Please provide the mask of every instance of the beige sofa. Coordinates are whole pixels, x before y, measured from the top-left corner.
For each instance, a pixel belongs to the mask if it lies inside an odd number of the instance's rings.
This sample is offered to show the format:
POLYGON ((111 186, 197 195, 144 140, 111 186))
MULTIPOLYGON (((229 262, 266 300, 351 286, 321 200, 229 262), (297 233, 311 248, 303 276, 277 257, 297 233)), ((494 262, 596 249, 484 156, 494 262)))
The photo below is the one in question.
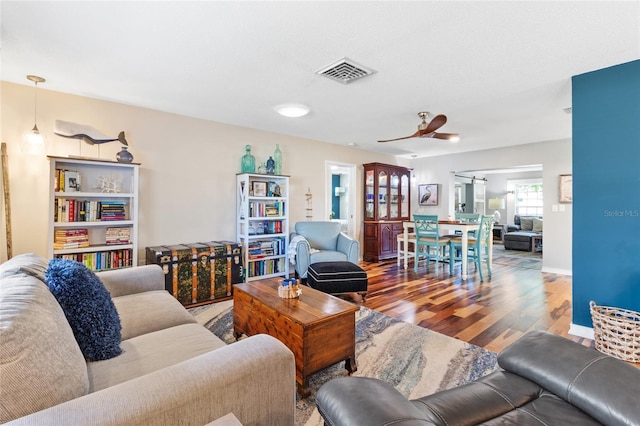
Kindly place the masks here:
POLYGON ((191 314, 165 290, 162 269, 155 265, 98 273, 111 296, 120 317, 122 328, 121 355, 104 361, 86 362, 62 310, 44 282, 47 260, 27 253, 0 265, 0 424, 17 425, 203 425, 232 412, 243 425, 290 425, 294 423, 295 401, 295 367, 293 354, 279 341, 267 335, 253 336, 227 346, 211 332, 197 323, 191 314))

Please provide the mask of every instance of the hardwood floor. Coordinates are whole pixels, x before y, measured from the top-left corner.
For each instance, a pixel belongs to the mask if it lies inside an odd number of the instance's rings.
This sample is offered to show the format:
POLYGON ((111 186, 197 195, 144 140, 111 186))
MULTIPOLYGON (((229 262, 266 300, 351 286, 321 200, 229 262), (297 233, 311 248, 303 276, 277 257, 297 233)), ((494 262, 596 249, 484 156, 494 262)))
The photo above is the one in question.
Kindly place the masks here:
POLYGON ((415 274, 412 261, 407 270, 397 267, 395 259, 379 263, 361 262, 360 266, 368 272, 368 295, 363 305, 392 317, 421 326, 470 343, 498 352, 530 330, 536 329, 547 330, 593 348, 593 341, 568 335, 568 331, 571 320, 571 276, 543 273, 538 269, 494 263, 492 269, 492 277, 481 282, 474 265, 469 265, 469 279, 461 280, 459 265, 451 277, 447 265, 441 265, 436 273, 433 261, 428 272, 422 263, 415 274))

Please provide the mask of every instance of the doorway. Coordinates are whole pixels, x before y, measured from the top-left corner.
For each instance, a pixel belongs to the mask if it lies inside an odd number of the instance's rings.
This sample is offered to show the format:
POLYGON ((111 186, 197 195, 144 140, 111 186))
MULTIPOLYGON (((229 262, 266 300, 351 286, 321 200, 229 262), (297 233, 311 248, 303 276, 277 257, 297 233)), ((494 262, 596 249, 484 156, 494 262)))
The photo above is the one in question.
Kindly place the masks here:
POLYGON ((356 165, 337 162, 326 160, 325 185, 325 192, 326 196, 325 205, 325 219, 340 222, 342 231, 351 238, 355 238, 355 214, 356 192, 355 188, 356 180, 356 165))

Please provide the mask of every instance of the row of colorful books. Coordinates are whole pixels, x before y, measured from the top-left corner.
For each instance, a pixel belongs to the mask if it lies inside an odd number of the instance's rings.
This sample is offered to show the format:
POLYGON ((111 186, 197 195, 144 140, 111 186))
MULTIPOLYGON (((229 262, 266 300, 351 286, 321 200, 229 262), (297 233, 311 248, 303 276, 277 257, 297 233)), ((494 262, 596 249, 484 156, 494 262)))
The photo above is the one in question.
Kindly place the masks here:
POLYGON ((56 229, 54 233, 54 238, 53 249, 58 250, 89 247, 89 237, 87 229, 76 229, 70 230, 60 229, 56 229))
POLYGON ((277 259, 271 259, 254 262, 252 262, 248 265, 247 270, 248 276, 251 277, 272 274, 286 271, 285 270, 285 258, 281 258, 277 259))
POLYGON ((60 198, 56 198, 54 208, 54 218, 55 222, 87 222, 104 221, 127 220, 126 209, 126 203, 122 201, 92 201, 60 198))
POLYGON ((285 201, 277 201, 275 202, 249 202, 249 216, 253 217, 284 216, 285 212, 285 201))
POLYGON ((250 241, 248 245, 248 257, 252 260, 278 255, 285 254, 286 252, 286 242, 284 238, 275 238, 270 240, 260 240, 250 241))
POLYGON ((80 253, 74 254, 55 255, 56 258, 61 258, 73 260, 83 263, 88 268, 95 271, 123 268, 132 266, 132 261, 133 257, 132 253, 132 249, 122 249, 103 252, 80 253))

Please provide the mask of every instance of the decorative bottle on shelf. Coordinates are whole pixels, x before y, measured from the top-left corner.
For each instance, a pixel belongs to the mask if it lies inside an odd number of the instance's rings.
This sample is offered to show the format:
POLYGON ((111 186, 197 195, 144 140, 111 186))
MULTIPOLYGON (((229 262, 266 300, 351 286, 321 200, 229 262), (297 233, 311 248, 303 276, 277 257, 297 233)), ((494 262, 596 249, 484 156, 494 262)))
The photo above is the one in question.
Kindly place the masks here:
POLYGON ((128 146, 122 146, 122 147, 121 151, 116 154, 116 160, 119 162, 126 163, 130 163, 132 162, 134 157, 133 156, 128 150, 128 146))
POLYGON ((266 163, 266 173, 269 174, 274 174, 275 172, 275 163, 274 159, 270 156, 266 163))
POLYGON ((246 144, 245 149, 246 153, 242 156, 241 167, 241 173, 255 173, 255 159, 251 152, 251 146, 246 144))
POLYGON ((275 174, 277 175, 281 175, 282 173, 282 153, 279 147, 278 143, 274 152, 273 158, 275 162, 275 174))

